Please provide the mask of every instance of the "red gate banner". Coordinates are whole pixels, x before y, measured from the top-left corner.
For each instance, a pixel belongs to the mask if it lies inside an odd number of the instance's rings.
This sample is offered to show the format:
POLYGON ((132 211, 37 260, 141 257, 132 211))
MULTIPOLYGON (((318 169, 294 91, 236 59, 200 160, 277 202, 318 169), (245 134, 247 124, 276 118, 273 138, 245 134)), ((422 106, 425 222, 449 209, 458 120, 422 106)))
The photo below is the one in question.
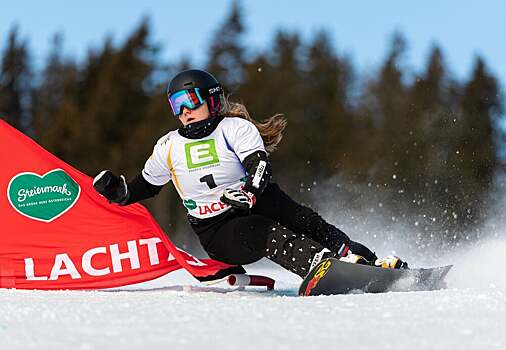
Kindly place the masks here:
POLYGON ((168 238, 144 206, 135 204, 123 207, 109 203, 94 191, 91 178, 56 157, 19 131, 0 119, 0 220, 0 287, 26 289, 99 289, 116 287, 150 280, 184 267, 195 276, 207 276, 230 266, 210 259, 200 260, 177 248, 168 238))

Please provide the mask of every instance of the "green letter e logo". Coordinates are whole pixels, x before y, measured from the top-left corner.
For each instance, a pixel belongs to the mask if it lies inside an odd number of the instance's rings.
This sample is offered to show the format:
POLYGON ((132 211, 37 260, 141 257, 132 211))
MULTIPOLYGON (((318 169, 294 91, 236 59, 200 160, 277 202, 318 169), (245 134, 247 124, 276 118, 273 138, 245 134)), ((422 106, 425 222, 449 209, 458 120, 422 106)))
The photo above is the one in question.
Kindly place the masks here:
POLYGON ((185 149, 187 164, 188 169, 193 169, 217 163, 219 162, 215 146, 215 140, 213 139, 206 140, 200 141, 185 144, 185 149))

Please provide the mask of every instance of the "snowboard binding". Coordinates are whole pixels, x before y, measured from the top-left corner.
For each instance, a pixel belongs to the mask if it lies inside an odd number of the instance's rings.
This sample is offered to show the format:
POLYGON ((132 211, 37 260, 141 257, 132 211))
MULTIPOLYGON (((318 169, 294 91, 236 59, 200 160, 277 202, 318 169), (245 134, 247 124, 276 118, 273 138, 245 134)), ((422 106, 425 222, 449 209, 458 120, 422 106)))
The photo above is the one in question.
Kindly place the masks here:
POLYGON ((348 254, 338 259, 339 261, 348 263, 364 265, 368 265, 378 267, 392 269, 409 269, 407 262, 405 262, 398 257, 393 255, 389 255, 385 257, 376 259, 373 261, 369 261, 362 256, 348 251, 348 254))
POLYGON ((407 262, 402 261, 399 257, 392 255, 388 255, 388 256, 378 259, 374 262, 374 266, 381 267, 381 268, 400 269, 407 269, 409 268, 407 262))

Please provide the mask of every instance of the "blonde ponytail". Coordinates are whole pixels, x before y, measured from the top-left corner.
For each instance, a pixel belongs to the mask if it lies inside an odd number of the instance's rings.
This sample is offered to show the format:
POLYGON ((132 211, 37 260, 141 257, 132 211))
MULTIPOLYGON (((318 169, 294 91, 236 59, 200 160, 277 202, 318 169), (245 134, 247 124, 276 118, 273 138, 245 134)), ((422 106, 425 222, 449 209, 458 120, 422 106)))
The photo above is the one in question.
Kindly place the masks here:
POLYGON ((246 108, 243 104, 229 101, 227 97, 222 98, 222 107, 219 114, 225 117, 239 117, 247 120, 253 123, 257 128, 262 138, 267 152, 272 153, 277 147, 283 136, 283 132, 287 124, 287 120, 281 114, 277 114, 261 122, 254 120, 249 114, 246 108))

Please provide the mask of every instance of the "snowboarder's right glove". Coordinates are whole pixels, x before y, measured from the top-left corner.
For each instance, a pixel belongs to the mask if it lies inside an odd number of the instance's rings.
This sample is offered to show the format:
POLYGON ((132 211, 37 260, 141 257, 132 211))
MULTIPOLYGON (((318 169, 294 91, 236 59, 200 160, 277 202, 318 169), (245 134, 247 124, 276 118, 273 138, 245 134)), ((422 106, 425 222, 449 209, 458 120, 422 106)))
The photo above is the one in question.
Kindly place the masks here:
POLYGON ((103 196, 111 202, 116 203, 121 205, 127 202, 129 194, 125 178, 122 174, 119 178, 109 170, 104 170, 97 175, 94 179, 93 184, 94 189, 103 196))
POLYGON ((222 202, 228 204, 237 209, 248 210, 252 208, 256 201, 255 197, 252 193, 245 191, 241 190, 237 190, 228 188, 224 190, 222 197, 220 199, 222 202))

